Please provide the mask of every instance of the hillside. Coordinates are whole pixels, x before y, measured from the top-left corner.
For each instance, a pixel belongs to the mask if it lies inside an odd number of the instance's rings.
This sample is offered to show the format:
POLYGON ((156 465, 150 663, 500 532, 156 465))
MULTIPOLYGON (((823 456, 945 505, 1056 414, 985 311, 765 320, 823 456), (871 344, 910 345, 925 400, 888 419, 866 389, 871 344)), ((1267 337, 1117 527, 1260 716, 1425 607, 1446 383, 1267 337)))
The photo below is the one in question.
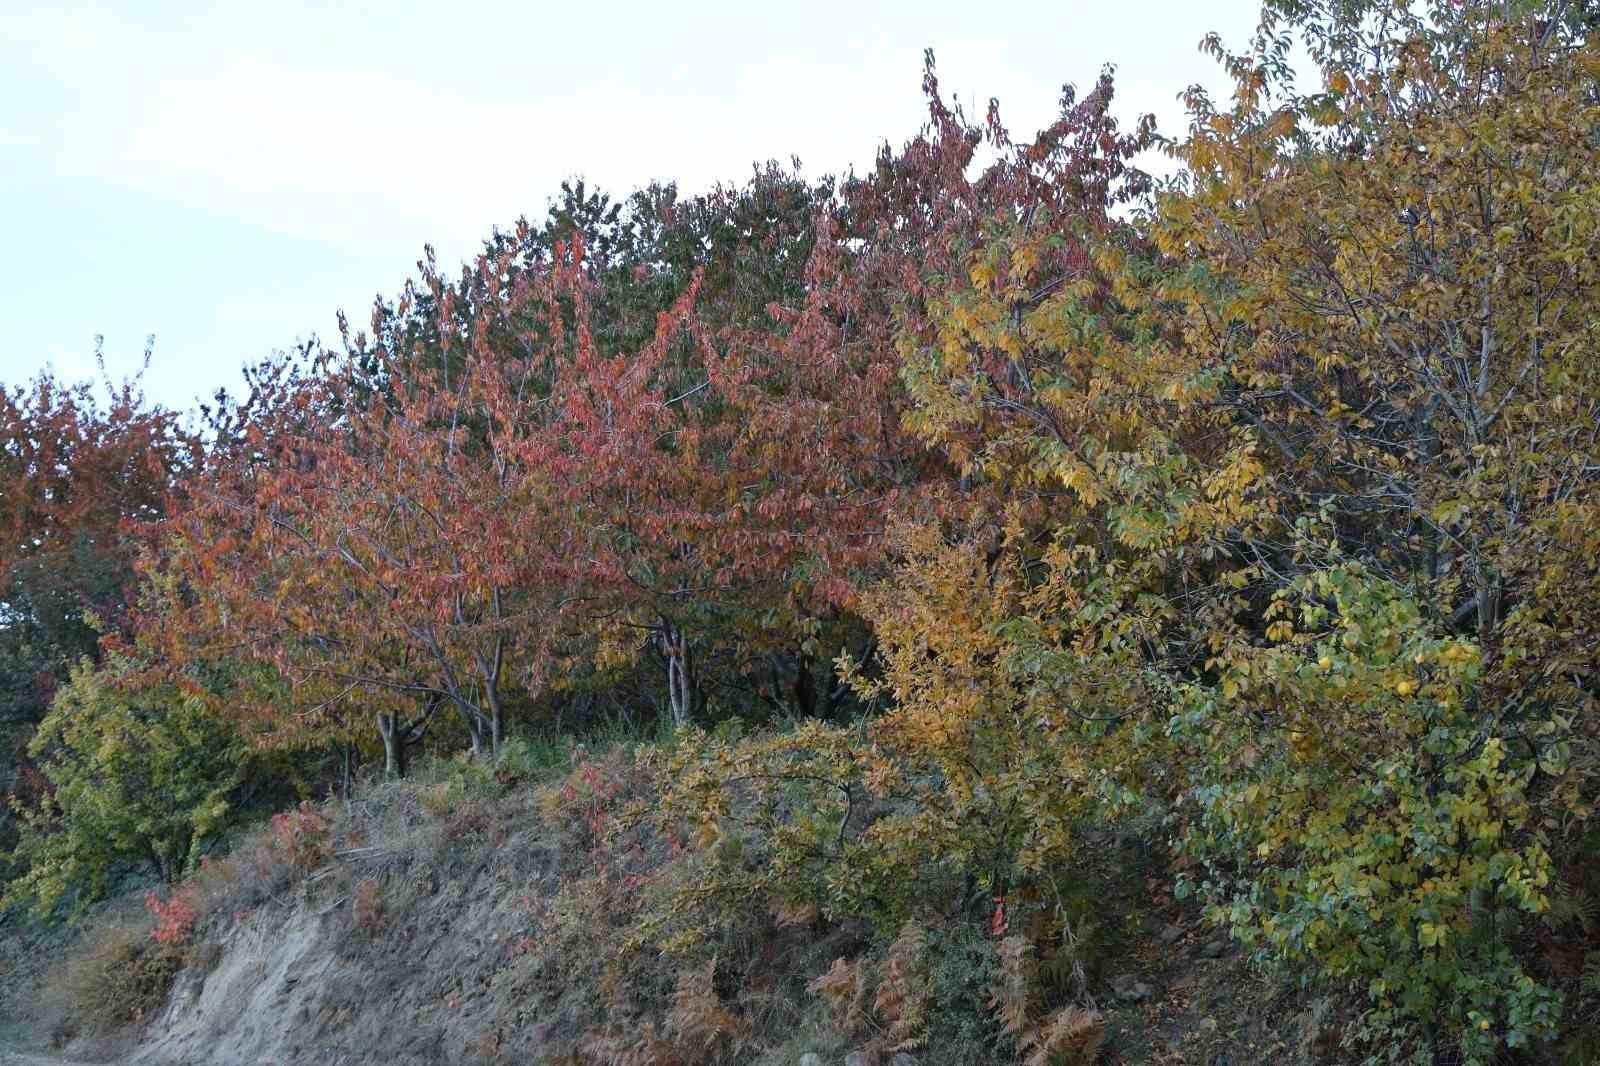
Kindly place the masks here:
POLYGON ((1600 136, 1600 9, 1558 0, 1266 0, 1257 33, 1237 48, 1205 39, 1232 92, 1185 91, 1182 137, 1119 116, 1111 67, 1023 141, 993 108, 969 116, 924 59, 925 125, 862 173, 820 178, 774 163, 698 194, 656 182, 621 198, 569 181, 542 217, 497 230, 457 273, 426 252, 413 278, 366 321, 248 368, 245 390, 182 414, 146 404, 135 383, 65 384, 49 371, 0 392, 0 719, 8 733, 0 908, 17 1031, 80 1056, 144 1061, 429 1062, 498 1057, 590 1066, 1320 1061, 1380 1066, 1570 1066, 1600 1055, 1600 136), (1169 180, 1143 169, 1155 151, 1181 165, 1169 180))
MULTIPOLYGON (((897 1027, 891 997, 869 984, 853 1026, 811 985, 840 960, 878 959, 868 929, 778 921, 756 900, 719 952, 709 985, 673 984, 660 960, 631 960, 629 989, 617 989, 607 967, 624 958, 629 921, 637 916, 593 870, 596 854, 569 823, 574 811, 558 801, 566 781, 480 775, 446 765, 409 784, 376 785, 354 802, 325 807, 329 831, 293 864, 279 843, 250 842, 233 859, 209 868, 190 890, 199 910, 165 1000, 141 1021, 86 1033, 82 999, 46 971, 42 989, 12 982, 7 1003, 14 1041, 44 1041, 36 1060, 16 1051, 17 1062, 112 1061, 164 1066, 385 1062, 406 1066, 447 1062, 552 1061, 801 1063, 809 1053, 826 1062, 986 1063, 1009 1057, 988 999, 1003 994, 1000 937, 969 935, 960 909, 926 916, 921 949, 911 954, 904 994, 926 998, 923 1032, 892 1053, 886 1045, 897 1027), (442 809, 442 797, 463 788, 471 803, 442 809)), ((1192 910, 1151 894, 1161 862, 1132 841, 1107 839, 1078 891, 1101 902, 1073 960, 1102 1063, 1203 1063, 1257 1051, 1281 1062, 1318 1062, 1332 1032, 1330 1006, 1261 980, 1192 910)), ((93 944, 132 920, 146 937, 155 921, 123 909, 91 920, 75 952, 93 955, 93 944)), ((97 990, 113 996, 125 975, 106 973, 97 990)), ((621 774, 620 753, 590 764, 621 774)))

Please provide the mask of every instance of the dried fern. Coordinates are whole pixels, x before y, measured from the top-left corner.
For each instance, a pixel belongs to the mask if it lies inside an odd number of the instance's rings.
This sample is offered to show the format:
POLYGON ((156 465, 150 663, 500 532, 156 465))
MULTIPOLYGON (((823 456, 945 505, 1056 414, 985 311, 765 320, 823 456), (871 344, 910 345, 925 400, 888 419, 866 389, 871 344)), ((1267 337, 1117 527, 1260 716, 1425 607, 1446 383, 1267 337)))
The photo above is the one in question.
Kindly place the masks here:
POLYGON ((909 1050, 925 1044, 931 992, 923 960, 925 937, 922 927, 914 922, 907 922, 889 949, 884 967, 884 976, 873 1002, 874 1012, 888 1025, 883 1041, 889 1052, 909 1050))
POLYGON ((1032 942, 1020 934, 1003 939, 998 946, 999 969, 991 989, 990 1005, 1000 1020, 1004 1031, 1013 1039, 1026 1066, 1092 1066, 1104 1036, 1104 1018, 1098 1011, 1070 1005, 1056 1011, 1041 1022, 1034 1019, 1033 1003, 1039 970, 1032 942))
POLYGON ((592 1030, 579 1043, 577 1057, 579 1061, 594 1066, 690 1066, 674 1046, 660 1036, 653 1024, 645 1022, 635 1032, 625 1033, 617 1029, 592 1030))
POLYGON ((841 957, 836 959, 827 973, 815 978, 807 984, 807 990, 828 1003, 841 1030, 848 1034, 859 1032, 866 1019, 867 982, 862 961, 849 962, 841 957))
POLYGON ((1069 1005, 1053 1014, 1040 1025, 1027 1032, 1019 1042, 1019 1050, 1023 1053, 1025 1066, 1092 1066, 1098 1054, 1105 1032, 1104 1019, 1100 1012, 1069 1005))
POLYGON ((999 967, 995 982, 991 988, 990 1006, 1001 1021, 1004 1031, 1020 1045, 1024 1036, 1033 1026, 1031 1000, 1035 979, 1036 962, 1032 943, 1023 935, 1013 935, 1002 940, 997 947, 999 967))
POLYGON ((667 1014, 667 1027, 679 1047, 687 1052, 690 1061, 698 1061, 711 1055, 719 1046, 736 1044, 744 1029, 743 1021, 723 1004, 713 988, 716 961, 714 957, 703 966, 685 969, 679 972, 672 1005, 667 1014))

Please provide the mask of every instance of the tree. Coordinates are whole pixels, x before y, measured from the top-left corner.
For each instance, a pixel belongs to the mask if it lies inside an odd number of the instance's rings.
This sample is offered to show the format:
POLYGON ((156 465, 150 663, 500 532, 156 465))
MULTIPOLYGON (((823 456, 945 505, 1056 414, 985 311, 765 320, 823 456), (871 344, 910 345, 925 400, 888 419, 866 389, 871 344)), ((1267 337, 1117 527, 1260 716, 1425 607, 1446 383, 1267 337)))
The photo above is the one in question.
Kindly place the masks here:
MULTIPOLYGON (((1441 8, 1419 19, 1380 5, 1271 5, 1252 51, 1222 56, 1238 87, 1227 110, 1192 92, 1188 171, 1123 232, 1092 210, 1002 213, 938 276, 922 331, 902 341, 920 429, 1015 503, 1030 587, 996 655, 1036 698, 1055 692, 1088 719, 1081 738, 1112 799, 1130 789, 1187 813, 1178 843, 1204 862, 1212 914, 1270 960, 1365 989, 1385 1039, 1482 1055, 1553 1034, 1559 977, 1527 949, 1555 893, 1589 897, 1583 875, 1555 889, 1592 817, 1587 652, 1594 638, 1596 426, 1592 246, 1596 60, 1566 9, 1441 8), (1290 31, 1304 31, 1323 65, 1323 91, 1296 95, 1286 84, 1290 31), (1108 688, 1149 698, 1105 706, 1108 688)), ((895 585, 912 591, 937 576, 915 561, 895 585)))
POLYGON ((152 682, 139 664, 115 655, 98 665, 85 660, 75 667, 28 747, 48 785, 34 804, 15 801, 21 835, 16 852, 27 870, 7 891, 6 900, 31 899, 42 914, 67 899, 76 913, 111 890, 123 874, 142 871, 172 885, 188 874, 234 818, 233 794, 245 777, 248 757, 240 734, 219 716, 205 695, 184 692, 172 681, 152 682))
POLYGON ((1217 875, 1215 899, 1241 930, 1287 958, 1367 980, 1380 1011, 1440 1026, 1439 1036, 1480 1055, 1499 1042, 1517 1046, 1553 1032, 1554 989, 1533 979, 1540 966, 1513 946, 1549 903, 1562 849, 1579 847, 1592 808, 1586 751, 1595 696, 1586 664, 1596 634, 1594 544, 1598 464, 1593 266, 1596 55, 1564 5, 1441 9, 1430 22, 1360 5, 1335 13, 1273 9, 1251 54, 1226 58, 1239 89, 1227 111, 1194 96, 1190 194, 1171 198, 1153 234, 1164 249, 1198 256, 1184 292, 1186 345, 1216 374, 1210 397, 1253 427, 1277 521, 1239 540, 1254 610, 1211 635, 1222 698, 1194 727, 1207 752, 1196 781, 1224 802, 1261 789, 1226 839, 1259 850, 1242 882, 1217 875), (1281 88, 1283 42, 1298 29, 1315 47, 1324 91, 1297 95, 1281 88), (1280 845, 1269 828, 1309 796, 1335 819, 1312 819, 1280 845), (1307 928, 1298 917, 1309 907, 1357 920, 1307 928), (1382 701, 1352 719, 1338 710, 1367 700, 1365 684, 1386 688, 1382 701), (1247 729, 1258 756, 1247 774, 1234 762, 1247 729), (1302 656, 1292 672, 1277 664, 1285 644, 1302 656), (1307 761, 1326 778, 1302 792, 1307 761), (1398 853, 1374 846, 1398 834, 1398 853), (1394 929, 1403 942, 1377 946, 1394 929))
POLYGON ((82 657, 99 658, 101 635, 125 632, 136 589, 134 565, 179 478, 194 460, 195 442, 174 413, 146 403, 135 379, 116 386, 105 380, 103 397, 93 383, 66 384, 46 371, 24 387, 0 388, 0 573, 0 740, 6 747, 0 785, 8 792, 18 785, 15 772, 32 729, 45 717, 55 693, 82 657))
POLYGON ((8 488, 0 502, 0 586, 3 590, 3 640, 6 661, 4 717, 12 722, 36 722, 47 708, 54 685, 80 657, 97 653, 98 633, 90 617, 116 630, 124 625, 133 590, 132 565, 141 543, 140 530, 159 518, 176 479, 192 456, 193 443, 181 430, 175 413, 147 406, 134 380, 115 388, 107 381, 105 403, 88 383, 68 386, 45 372, 27 386, 0 392, 0 473, 8 488))
POLYGON ((507 689, 537 690, 564 586, 555 568, 567 528, 537 526, 541 516, 562 515, 561 457, 533 467, 523 465, 526 433, 538 424, 539 406, 518 401, 529 365, 469 357, 454 372, 387 363, 382 391, 372 391, 358 369, 326 358, 312 377, 280 380, 282 391, 248 429, 256 447, 225 456, 194 485, 194 507, 174 522, 171 561, 199 598, 193 632, 212 635, 198 653, 268 662, 290 694, 290 713, 273 696, 243 709, 288 741, 304 728, 347 727, 346 707, 364 706, 373 713, 390 772, 403 772, 406 746, 417 743, 436 711, 449 705, 462 714, 476 751, 493 752, 502 738, 507 689))
MULTIPOLYGON (((428 266, 406 308, 436 317, 403 333, 410 353, 391 357, 440 364, 446 337, 470 337, 473 360, 514 362, 535 351, 546 353, 535 391, 586 482, 577 499, 590 515, 583 606, 602 661, 625 661, 652 649, 664 669, 669 712, 679 721, 699 713, 710 675, 737 699, 737 679, 804 714, 815 713, 842 693, 829 674, 818 696, 815 673, 851 628, 846 611, 859 569, 875 559, 907 465, 893 458, 901 441, 892 357, 863 358, 863 347, 835 345, 842 286, 834 274, 850 239, 829 229, 827 253, 818 253, 813 211, 829 202, 831 182, 812 186, 770 165, 745 185, 682 201, 669 186, 639 192, 622 212, 580 188, 568 189, 546 227, 497 238, 477 267, 449 285, 428 266), (773 681, 786 674, 794 702, 777 699, 778 684, 757 680, 769 668, 773 681)), ((374 326, 380 349, 402 337, 386 312, 374 326)))
POLYGON ((1126 774, 1108 780, 1094 743, 1161 695, 1143 662, 1145 637, 1160 624, 1143 605, 1151 567, 1123 572, 1127 551, 1118 527, 1179 481, 1180 468, 1196 468, 1145 415, 1144 378, 1127 359, 1101 362, 1127 345, 1103 263, 1137 242, 1130 226, 1113 222, 1111 210, 1144 181, 1127 163, 1149 130, 1121 134, 1111 117, 1109 77, 1085 100, 1064 92, 1061 118, 1029 145, 1012 145, 995 111, 977 128, 941 99, 929 60, 930 126, 898 155, 886 152, 872 176, 845 187, 838 213, 819 226, 805 306, 751 348, 787 355, 788 374, 750 355, 750 381, 781 381, 765 411, 751 398, 752 439, 771 449, 751 466, 792 491, 795 510, 836 535, 811 565, 835 580, 821 588, 866 617, 877 651, 847 668, 854 693, 879 712, 858 730, 807 725, 786 737, 680 746, 663 811, 755 862, 708 868, 679 902, 688 908, 757 886, 790 904, 814 906, 831 919, 870 918, 887 930, 942 893, 967 901, 979 885, 1000 900, 989 919, 1000 923, 1019 898, 1036 908, 1077 850, 1079 824, 1126 774), (1169 466, 1165 480, 1133 481, 1120 476, 1146 462, 1169 466), (998 158, 974 177, 970 164, 985 137, 998 158))

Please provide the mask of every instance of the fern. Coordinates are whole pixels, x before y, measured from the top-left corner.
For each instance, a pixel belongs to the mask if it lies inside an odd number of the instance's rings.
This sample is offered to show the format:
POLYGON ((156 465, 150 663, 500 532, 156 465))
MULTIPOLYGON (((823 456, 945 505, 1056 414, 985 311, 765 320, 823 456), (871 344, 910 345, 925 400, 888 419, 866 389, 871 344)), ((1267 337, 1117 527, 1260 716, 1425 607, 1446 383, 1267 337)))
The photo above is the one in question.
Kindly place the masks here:
POLYGON ((679 972, 672 1005, 667 1015, 667 1027, 681 1048, 687 1050, 691 1061, 698 1061, 708 1056, 722 1044, 736 1045, 739 1037, 745 1028, 742 1020, 724 1006, 713 987, 716 962, 714 957, 703 966, 685 969, 679 972))
POLYGON ((1069 1006, 1061 1009, 1024 1035, 1018 1044, 1023 1054, 1025 1066, 1092 1066, 1098 1054, 1105 1032, 1104 1019, 1100 1012, 1075 1006, 1069 1006))
POLYGON ((1005 1032, 1012 1037, 1026 1066, 1092 1066, 1104 1036, 1104 1019, 1100 1012, 1070 1005, 1062 1008, 1040 1022, 1035 1020, 1032 1007, 1039 970, 1032 943, 1025 937, 1018 935, 1005 938, 998 947, 999 972, 991 991, 991 1007, 1000 1019, 1005 1032))
POLYGON ((1593 894, 1581 891, 1552 893, 1549 898, 1549 908, 1546 914, 1546 922, 1553 929, 1559 929, 1570 924, 1577 924, 1586 936, 1593 934, 1596 920, 1600 915, 1600 900, 1593 894))
POLYGON ((848 1034, 854 1034, 861 1029, 866 1017, 865 1010, 867 991, 864 969, 861 961, 849 962, 842 957, 836 959, 827 973, 815 978, 807 984, 807 990, 828 1003, 841 1029, 848 1034))
POLYGON ((1580 980, 1580 990, 1587 995, 1600 994, 1600 952, 1592 951, 1586 953, 1580 980))
POLYGON ((592 1030, 581 1040, 575 1058, 588 1066, 689 1066, 686 1061, 671 1044, 660 1036, 653 1024, 645 1022, 633 1033, 625 1033, 615 1029, 592 1030))
POLYGON ((1002 940, 998 946, 999 971, 991 991, 990 1005, 1000 1019, 1005 1032, 1020 1044, 1033 1023, 1030 1001, 1036 977, 1032 943, 1025 936, 1013 935, 1002 940))
POLYGON ((914 922, 907 922, 889 949, 884 968, 884 976, 873 1002, 873 1010, 889 1025, 884 1040, 890 1052, 909 1050, 925 1044, 931 992, 922 960, 925 944, 924 930, 914 922))

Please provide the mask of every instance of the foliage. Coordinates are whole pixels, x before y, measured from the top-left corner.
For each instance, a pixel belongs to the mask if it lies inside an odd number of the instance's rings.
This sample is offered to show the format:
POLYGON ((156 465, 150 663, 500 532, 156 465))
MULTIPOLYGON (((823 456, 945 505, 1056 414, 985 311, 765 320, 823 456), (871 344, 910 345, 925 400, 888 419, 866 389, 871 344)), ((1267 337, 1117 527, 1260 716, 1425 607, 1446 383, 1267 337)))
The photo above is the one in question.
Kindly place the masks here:
POLYGON ((114 656, 98 667, 86 661, 74 670, 31 743, 30 750, 51 788, 35 805, 17 804, 22 835, 16 851, 28 870, 11 888, 8 899, 31 899, 42 913, 66 899, 76 913, 111 889, 122 874, 139 870, 172 885, 194 869, 207 846, 229 827, 235 811, 230 797, 245 775, 249 760, 240 738, 201 695, 184 692, 172 681, 153 681, 133 670, 128 659, 114 656))
POLYGON ((146 910, 157 920, 151 932, 151 939, 161 944, 180 948, 186 946, 199 916, 197 905, 197 890, 190 884, 186 884, 183 888, 172 893, 164 900, 153 890, 147 892, 145 899, 146 910))
POLYGON ((1240 538, 1242 616, 1208 634, 1207 683, 1183 686, 1174 703, 1174 733, 1198 744, 1194 796, 1202 812, 1192 845, 1229 854, 1230 875, 1213 878, 1222 914, 1248 939, 1314 977, 1353 978, 1365 987, 1396 1051, 1407 1033, 1458 1044, 1472 1061, 1554 1034, 1559 998, 1521 949, 1528 916, 1545 911, 1559 853, 1576 841, 1592 811, 1586 670, 1593 623, 1593 568, 1573 521, 1593 524, 1596 391, 1589 228, 1594 166, 1594 49, 1559 16, 1467 6, 1428 25, 1312 13, 1287 20, 1322 42, 1324 93, 1272 96, 1285 28, 1268 22, 1253 55, 1226 58, 1240 85, 1231 111, 1195 98, 1191 193, 1167 198, 1152 233, 1165 250, 1206 249, 1170 293, 1187 307, 1184 345, 1217 374, 1210 394, 1252 424, 1266 460, 1263 493, 1281 524, 1240 538), (1350 33, 1381 43, 1353 68, 1350 33))
POLYGON ((1297 626, 1293 640, 1255 651, 1224 674, 1223 688, 1256 708, 1258 726, 1250 737, 1234 729, 1215 691, 1194 690, 1181 703, 1172 727, 1195 751, 1197 825, 1186 841, 1193 852, 1215 862, 1208 886, 1215 915, 1270 957, 1323 976, 1362 980, 1379 1010, 1398 1018, 1432 1018, 1466 1031, 1500 1023, 1513 1047, 1553 1031, 1557 1000, 1511 951, 1510 935, 1527 917, 1546 911, 1553 869, 1530 793, 1533 773, 1470 705, 1483 669, 1479 648, 1431 629, 1414 599, 1356 567, 1339 567, 1302 577, 1276 600, 1297 626))
MULTIPOLYGON (((1027 142, 945 100, 929 57, 926 127, 862 175, 813 183, 774 165, 698 197, 658 183, 622 200, 570 183, 542 222, 497 233, 456 279, 433 262, 342 349, 259 368, 250 401, 216 417, 215 440, 147 561, 140 638, 169 652, 182 685, 114 685, 82 667, 39 743, 59 778, 90 750, 193 745, 176 779, 211 797, 200 769, 240 758, 197 681, 225 673, 229 716, 261 744, 382 743, 389 773, 404 774, 411 748, 467 741, 481 760, 456 764, 417 800, 452 832, 492 828, 484 803, 551 768, 506 738, 512 723, 668 723, 634 764, 572 752, 571 771, 536 800, 561 845, 564 883, 538 918, 541 965, 609 1005, 580 1053, 621 1062, 735 1057, 751 1032, 747 1004, 730 992, 761 943, 838 935, 849 942, 810 987, 874 1054, 939 1039, 942 1004, 989 999, 996 1015, 960 1031, 1037 1061, 1091 1061, 1106 1032, 1081 955, 1097 917, 1069 874, 1106 825, 1169 833, 1191 889, 1264 967, 1365 999, 1352 1039, 1378 1058, 1475 1062, 1553 1041, 1594 1007, 1595 792, 1600 760, 1592 650, 1600 640, 1600 367, 1594 311, 1600 296, 1600 45, 1584 5, 1271 0, 1242 52, 1205 40, 1233 84, 1225 101, 1192 87, 1182 141, 1115 120, 1109 69, 1027 142), (1182 169, 1158 183, 1135 162, 1163 146, 1182 169), (1295 82, 1302 45, 1316 85, 1295 82), (916 931, 951 929, 954 949, 916 931)), ((92 880, 64 843, 96 822, 91 796, 51 777, 30 829, 35 868, 92 880)), ((24 440, 74 440, 81 417, 42 383, 8 401, 24 440)), ((98 517, 20 509, 16 529, 107 529, 156 507, 142 496, 98 517)), ((327 827, 305 806, 274 823, 290 864, 320 863, 327 827)), ((179 455, 131 400, 121 415, 160 456, 139 491, 170 481, 179 455)))
POLYGON ((10 686, 34 685, 42 671, 61 681, 81 657, 95 655, 101 631, 123 627, 133 594, 132 565, 141 544, 141 530, 160 518, 175 480, 191 462, 193 442, 184 432, 175 413, 146 403, 135 379, 116 386, 106 380, 104 400, 91 383, 62 383, 46 372, 24 386, 0 391, 0 478, 7 486, 0 512, 0 602, 4 603, 5 704, 0 709, 6 718, 37 722, 49 706, 52 685, 30 693, 10 686))
MULTIPOLYGON (((134 565, 180 476, 194 461, 195 441, 174 412, 146 403, 135 379, 115 386, 102 372, 101 384, 62 382, 46 371, 27 383, 0 384, 0 640, 0 789, 32 800, 40 782, 23 754, 33 728, 45 717, 55 693, 81 658, 98 658, 101 637, 125 633, 136 592, 134 565)), ((7 812, 0 819, 0 846, 12 847, 17 831, 7 812)))

